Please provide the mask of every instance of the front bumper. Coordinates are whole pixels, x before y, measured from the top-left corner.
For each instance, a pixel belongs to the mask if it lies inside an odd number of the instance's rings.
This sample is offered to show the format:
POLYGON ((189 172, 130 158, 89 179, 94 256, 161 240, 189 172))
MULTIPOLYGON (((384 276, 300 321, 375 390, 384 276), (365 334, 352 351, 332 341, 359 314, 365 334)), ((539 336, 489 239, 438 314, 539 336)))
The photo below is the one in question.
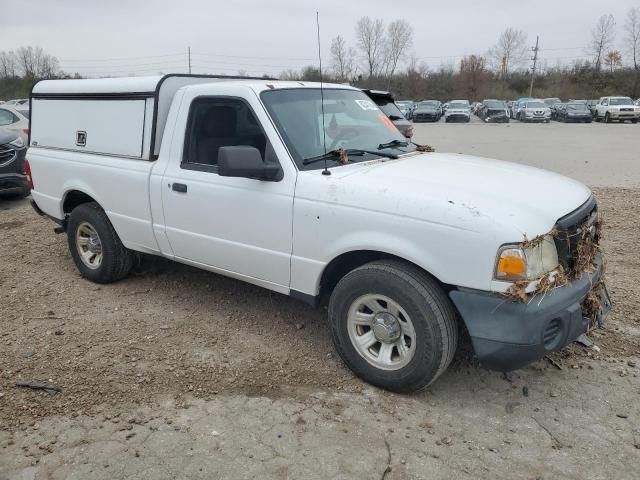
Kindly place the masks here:
POLYGON ((592 120, 592 116, 590 115, 568 115, 564 117, 567 122, 591 122, 592 120))
POLYGON ((622 111, 610 111, 609 114, 611 119, 636 119, 640 118, 640 112, 622 111))
POLYGON ((0 173, 0 193, 5 194, 16 194, 28 192, 29 188, 27 180, 25 174, 15 173, 0 173))
POLYGON ((463 114, 451 113, 453 114, 445 115, 445 120, 448 121, 466 121, 470 120, 470 115, 464 114, 463 114))
POLYGON ((543 296, 539 294, 530 299, 526 304, 510 302, 502 296, 481 291, 461 288, 452 290, 449 294, 461 315, 469 332, 476 354, 482 364, 491 369, 505 372, 520 368, 566 346, 588 330, 588 321, 582 315, 582 303, 592 288, 597 284, 602 274, 602 262, 599 258, 596 263, 598 269, 593 273, 586 273, 567 285, 557 288, 543 296))

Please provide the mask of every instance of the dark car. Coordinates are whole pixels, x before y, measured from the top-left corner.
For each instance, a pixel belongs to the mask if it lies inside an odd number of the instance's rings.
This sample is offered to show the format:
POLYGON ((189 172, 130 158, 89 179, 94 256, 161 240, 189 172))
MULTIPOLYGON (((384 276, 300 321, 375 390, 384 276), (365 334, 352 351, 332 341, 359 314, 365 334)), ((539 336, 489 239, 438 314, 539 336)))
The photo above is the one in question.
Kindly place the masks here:
POLYGON ((509 111, 507 103, 505 101, 492 99, 485 99, 476 111, 477 116, 488 123, 509 123, 509 111))
POLYGON ((544 98, 543 101, 547 106, 551 108, 552 106, 556 104, 563 103, 561 99, 555 97, 552 97, 548 98, 544 98))
POLYGON ((551 114, 551 119, 554 120, 558 120, 558 112, 564 108, 566 104, 564 103, 557 103, 555 104, 550 106, 551 114))
POLYGON ((577 122, 592 123, 592 115, 588 106, 584 102, 578 101, 563 104, 562 108, 557 111, 556 116, 556 120, 566 122, 577 122))
POLYGON ((587 106, 590 111, 592 115, 592 117, 595 117, 596 113, 596 106, 599 102, 599 100, 597 99, 592 99, 587 101, 587 106))
POLYGON ((15 132, 0 128, 0 195, 8 195, 22 197, 29 195, 30 191, 25 171, 25 159, 27 147, 25 143, 19 135, 15 132))
POLYGON ((443 111, 441 102, 434 100, 426 100, 418 103, 415 108, 413 118, 415 122, 436 122, 442 117, 443 111))
POLYGON ((406 138, 411 138, 413 135, 413 124, 405 118, 403 114, 395 103, 393 96, 389 92, 373 90, 363 90, 363 92, 369 96, 396 127, 406 138))

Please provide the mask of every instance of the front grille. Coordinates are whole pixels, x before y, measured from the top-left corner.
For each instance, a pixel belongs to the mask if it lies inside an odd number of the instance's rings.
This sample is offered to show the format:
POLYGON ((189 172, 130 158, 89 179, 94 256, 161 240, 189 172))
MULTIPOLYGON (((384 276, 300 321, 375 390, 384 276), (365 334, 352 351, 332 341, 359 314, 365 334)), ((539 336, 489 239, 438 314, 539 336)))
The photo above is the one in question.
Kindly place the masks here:
POLYGON ((570 271, 574 267, 577 247, 581 236, 582 228, 588 228, 593 225, 597 219, 597 203, 592 195, 582 206, 558 220, 556 224, 557 235, 555 237, 555 242, 558 253, 559 262, 566 271, 570 271))
POLYGON ((11 148, 6 145, 0 145, 0 166, 5 165, 11 162, 16 158, 17 154, 15 150, 11 148))
POLYGON ((561 334, 561 321, 557 318, 553 318, 546 327, 543 332, 543 344, 547 350, 551 350, 556 347, 559 342, 561 334))
POLYGON ((634 110, 633 108, 621 108, 620 111, 631 112, 635 111, 634 110))

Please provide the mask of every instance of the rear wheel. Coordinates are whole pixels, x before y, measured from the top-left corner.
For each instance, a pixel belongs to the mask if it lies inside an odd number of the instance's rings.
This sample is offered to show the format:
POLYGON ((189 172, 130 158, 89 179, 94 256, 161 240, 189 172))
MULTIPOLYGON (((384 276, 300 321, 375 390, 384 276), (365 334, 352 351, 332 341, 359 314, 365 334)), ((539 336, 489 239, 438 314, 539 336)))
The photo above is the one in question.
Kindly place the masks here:
POLYGON ((334 343, 338 352, 345 363, 355 374, 367 382, 382 388, 399 392, 415 391, 428 386, 448 367, 456 350, 458 334, 455 311, 449 299, 436 280, 413 266, 397 261, 379 261, 367 264, 348 273, 338 284, 332 294, 329 307, 329 319, 334 343))
POLYGON ((633 124, 637 124, 638 123, 638 119, 637 118, 635 119, 631 119, 631 121, 633 124))
POLYGON ((126 277, 134 264, 134 253, 124 247, 107 216, 97 203, 93 202, 80 205, 73 210, 68 220, 67 231, 68 243, 70 252, 78 269, 82 276, 96 283, 110 283, 126 277))

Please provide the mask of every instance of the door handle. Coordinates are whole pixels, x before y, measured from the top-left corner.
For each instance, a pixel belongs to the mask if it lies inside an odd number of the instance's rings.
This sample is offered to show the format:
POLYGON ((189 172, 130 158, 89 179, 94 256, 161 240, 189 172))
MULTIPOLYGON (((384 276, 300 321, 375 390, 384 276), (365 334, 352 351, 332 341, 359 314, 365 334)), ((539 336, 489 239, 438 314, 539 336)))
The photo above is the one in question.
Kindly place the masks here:
POLYGON ((187 186, 186 184, 178 183, 173 183, 172 186, 172 190, 178 192, 183 193, 187 193, 187 186))

